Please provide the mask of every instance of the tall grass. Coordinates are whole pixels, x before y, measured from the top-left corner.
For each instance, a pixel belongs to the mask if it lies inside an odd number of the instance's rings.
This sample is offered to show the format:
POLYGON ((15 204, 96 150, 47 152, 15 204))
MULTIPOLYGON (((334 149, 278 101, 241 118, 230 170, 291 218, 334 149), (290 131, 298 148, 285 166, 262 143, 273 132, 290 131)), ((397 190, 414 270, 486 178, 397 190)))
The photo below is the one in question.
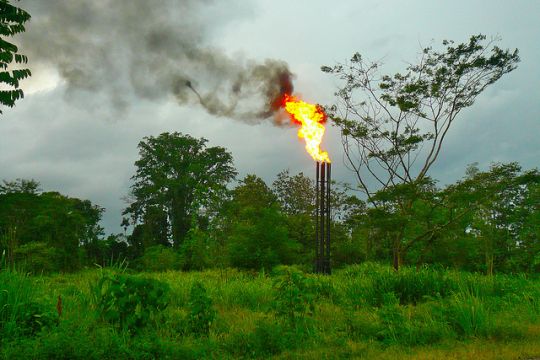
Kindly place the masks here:
MULTIPOLYGON (((37 278, 14 272, 0 271, 0 336, 7 332, 0 355, 6 358, 140 358, 303 358, 340 358, 368 356, 374 358, 390 349, 409 349, 447 344, 463 344, 463 340, 486 341, 508 340, 536 342, 540 349, 540 282, 523 276, 504 275, 486 276, 437 268, 402 268, 399 273, 381 264, 365 263, 336 271, 332 276, 298 274, 302 287, 293 281, 282 286, 288 278, 272 273, 249 273, 231 269, 206 270, 199 272, 171 271, 139 274, 143 276, 166 282, 170 288, 169 305, 158 318, 131 336, 93 315, 88 284, 99 279, 100 270, 90 270, 72 274, 44 276, 37 278), (58 325, 49 327, 46 331, 20 332, 25 307, 45 295, 62 296, 65 311, 58 325), (211 303, 216 312, 211 322, 205 320, 204 336, 190 330, 189 320, 194 304, 191 288, 198 282, 206 289, 205 303, 211 303), (310 305, 295 312, 302 315, 303 322, 287 321, 287 310, 299 304, 310 305), (304 291, 313 295, 309 302, 304 301, 304 291), (292 326, 305 322, 308 326, 292 326)), ((54 310, 54 304, 38 301, 54 310)))
POLYGON ((17 324, 20 319, 24 318, 25 305, 33 300, 33 288, 31 283, 27 277, 16 272, 5 269, 0 271, 0 334, 6 337, 13 335, 17 329, 17 324))
POLYGON ((35 290, 35 287, 31 279, 25 274, 6 268, 0 270, 0 344, 3 339, 8 339, 20 335, 33 335, 45 327, 51 326, 55 320, 55 316, 53 312, 49 310, 39 301, 39 297, 35 290))
POLYGON ((448 304, 447 313, 447 318, 450 324, 460 337, 466 337, 486 336, 491 334, 493 327, 491 312, 481 299, 475 294, 464 292, 457 292, 448 304))

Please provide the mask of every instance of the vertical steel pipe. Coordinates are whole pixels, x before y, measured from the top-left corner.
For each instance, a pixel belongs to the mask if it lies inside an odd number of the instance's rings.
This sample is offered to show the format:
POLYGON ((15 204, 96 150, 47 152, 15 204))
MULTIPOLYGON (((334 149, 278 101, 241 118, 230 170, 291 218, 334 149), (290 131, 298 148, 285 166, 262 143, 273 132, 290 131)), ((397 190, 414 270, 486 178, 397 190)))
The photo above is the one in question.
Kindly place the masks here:
POLYGON ((325 189, 326 171, 325 173, 326 167, 326 163, 321 163, 320 184, 320 230, 319 253, 321 268, 320 266, 319 272, 324 272, 324 262, 325 238, 326 218, 325 214, 326 206, 326 193, 325 189))
POLYGON ((315 255, 314 268, 315 272, 331 274, 330 252, 331 244, 330 240, 331 208, 331 164, 323 162, 316 162, 315 207, 315 255))
POLYGON ((318 272, 320 268, 319 244, 319 178, 320 166, 319 162, 316 162, 316 174, 315 193, 316 197, 315 212, 315 255, 314 268, 315 272, 318 272))
POLYGON ((331 164, 327 162, 326 186, 327 194, 326 207, 326 228, 327 232, 326 237, 326 243, 325 266, 325 273, 329 274, 331 273, 330 260, 330 234, 331 212, 331 204, 330 200, 331 192, 331 164))

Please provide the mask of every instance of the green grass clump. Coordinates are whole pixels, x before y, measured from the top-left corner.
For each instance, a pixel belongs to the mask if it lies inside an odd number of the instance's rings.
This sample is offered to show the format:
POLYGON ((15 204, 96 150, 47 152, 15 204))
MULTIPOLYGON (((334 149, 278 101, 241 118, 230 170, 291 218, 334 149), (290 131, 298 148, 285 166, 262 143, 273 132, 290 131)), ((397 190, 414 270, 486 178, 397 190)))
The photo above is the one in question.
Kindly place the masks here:
POLYGON ((0 345, 3 339, 10 338, 16 336, 34 335, 43 329, 51 327, 56 324, 57 316, 54 311, 52 306, 48 307, 46 303, 40 298, 40 294, 36 293, 32 279, 25 275, 13 270, 4 269, 0 271, 0 345))

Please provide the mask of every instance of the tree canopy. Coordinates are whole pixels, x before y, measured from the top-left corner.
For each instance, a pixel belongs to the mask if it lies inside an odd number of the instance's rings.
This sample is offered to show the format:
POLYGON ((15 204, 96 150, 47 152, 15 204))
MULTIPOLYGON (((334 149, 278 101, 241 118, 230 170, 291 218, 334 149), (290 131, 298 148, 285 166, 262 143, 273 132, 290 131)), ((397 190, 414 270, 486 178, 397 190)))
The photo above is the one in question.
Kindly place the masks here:
MULTIPOLYGON (((41 259, 39 264, 29 265, 29 270, 39 270, 39 266, 44 266, 46 270, 73 270, 79 268, 81 264, 81 250, 93 248, 103 235, 103 229, 99 224, 104 209, 93 204, 88 200, 68 197, 57 192, 42 192, 39 188, 39 183, 33 180, 19 180, 9 182, 4 181, 4 185, 0 187, 0 252, 5 251, 8 264, 13 265, 17 260, 35 262, 37 258, 41 259)), ((93 259, 93 252, 85 254, 93 259)))
POLYGON ((176 132, 174 133, 163 133, 156 137, 146 137, 138 145, 140 158, 135 162, 136 170, 130 192, 130 204, 122 214, 128 215, 131 223, 136 226, 136 230, 150 238, 147 243, 162 244, 167 243, 179 246, 192 226, 196 226, 212 215, 217 204, 223 200, 227 191, 226 186, 236 175, 231 154, 221 147, 206 147, 207 139, 198 139, 176 132))

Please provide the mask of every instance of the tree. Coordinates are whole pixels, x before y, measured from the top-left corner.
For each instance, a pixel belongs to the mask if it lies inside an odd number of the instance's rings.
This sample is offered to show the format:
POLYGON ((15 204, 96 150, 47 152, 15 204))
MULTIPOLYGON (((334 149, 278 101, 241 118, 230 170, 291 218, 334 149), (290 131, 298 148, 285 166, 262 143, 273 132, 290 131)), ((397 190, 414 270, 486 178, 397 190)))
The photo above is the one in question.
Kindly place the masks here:
POLYGON ((137 170, 132 178, 134 182, 131 188, 131 203, 122 214, 128 215, 132 225, 148 225, 146 229, 153 232, 147 235, 155 238, 154 244, 163 243, 164 230, 170 243, 179 246, 192 226, 196 225, 205 217, 215 216, 215 210, 227 195, 226 185, 237 175, 232 163, 232 155, 221 147, 206 147, 207 139, 198 139, 176 132, 174 133, 163 133, 157 137, 146 137, 138 145, 140 157, 135 163, 137 170), (164 223, 165 229, 154 225, 164 223), (149 225, 152 218, 152 226, 149 225))
POLYGON ((460 206, 471 210, 462 231, 467 233, 476 242, 479 249, 484 258, 483 270, 490 275, 494 273, 496 269, 506 272, 530 270, 536 255, 540 249, 540 240, 538 236, 538 227, 532 219, 538 219, 538 187, 540 183, 540 172, 536 169, 524 171, 518 163, 509 163, 505 164, 493 164, 488 171, 482 172, 475 166, 469 166, 467 176, 454 187, 454 191, 458 194, 460 206))
MULTIPOLYGON (((376 208, 381 204, 375 196, 378 192, 405 185, 412 187, 408 192, 415 193, 414 187, 422 187, 430 169, 439 157, 445 137, 460 112, 473 104, 479 94, 505 74, 515 69, 519 61, 518 50, 503 50, 494 45, 495 40, 486 41, 486 35, 471 36, 468 43, 454 45, 453 41, 442 41, 446 51, 438 52, 429 47, 423 50, 418 64, 409 65, 404 74, 398 73, 393 76, 386 75, 380 76, 378 72, 380 64, 366 62, 359 53, 354 54, 349 63, 331 67, 323 66, 322 71, 334 74, 345 83, 336 93, 339 103, 329 108, 330 118, 340 128, 347 164, 356 175, 360 189, 365 195, 370 205, 376 208)), ((393 240, 394 266, 398 270, 402 257, 404 229, 397 229, 393 240)), ((397 210, 403 213, 409 212, 414 203, 411 197, 398 197, 397 210)))
POLYGON ((41 192, 37 181, 19 180, 12 182, 5 182, 0 191, 0 252, 6 250, 8 263, 13 266, 15 259, 24 262, 46 265, 40 259, 52 253, 53 257, 45 268, 65 271, 77 269, 80 265, 79 256, 81 248, 87 249, 88 255, 93 256, 91 251, 103 235, 103 229, 98 225, 104 209, 91 203, 90 201, 67 197, 57 192, 41 192))
POLYGON ((289 170, 284 170, 279 173, 272 185, 272 189, 278 200, 284 213, 288 215, 307 215, 312 216, 315 209, 315 186, 314 181, 303 174, 302 172, 291 177, 289 170))
POLYGON ((148 247, 151 247, 157 245, 170 246, 169 235, 169 229, 167 215, 167 213, 161 206, 157 205, 155 206, 148 206, 141 220, 141 223, 136 225, 132 233, 128 238, 128 242, 132 248, 133 255, 138 256, 142 255, 148 247))
POLYGON ((276 180, 272 183, 272 189, 285 216, 289 237, 295 241, 302 245, 299 261, 308 264, 312 262, 312 256, 314 249, 314 222, 315 200, 315 185, 313 181, 302 173, 291 176, 288 169, 278 173, 276 180))
POLYGON ((21 179, 17 179, 14 181, 9 181, 3 180, 3 185, 0 185, 0 194, 17 193, 37 194, 41 192, 40 185, 38 182, 32 179, 31 180, 21 179))
POLYGON ((3 83, 8 88, 0 90, 0 104, 10 107, 14 106, 16 101, 24 97, 23 91, 20 87, 20 81, 30 76, 31 74, 30 70, 22 68, 10 70, 8 69, 14 64, 26 64, 28 60, 26 56, 18 53, 18 47, 14 44, 6 40, 5 37, 9 37, 25 31, 24 25, 31 17, 26 11, 10 4, 8 0, 0 0, 0 83, 3 83))
POLYGON ((39 183, 34 180, 18 179, 14 181, 9 181, 3 180, 3 185, 0 185, 0 248, 5 251, 8 264, 13 268, 15 257, 15 252, 21 243, 31 235, 32 230, 30 225, 37 212, 36 205, 40 191, 39 183))
POLYGON ((67 197, 57 192, 47 192, 40 194, 38 202, 34 205, 37 210, 37 214, 32 220, 31 226, 32 236, 27 239, 33 241, 44 241, 56 250, 56 263, 59 271, 72 271, 80 268, 82 257, 82 247, 95 243, 103 234, 103 230, 98 224, 104 209, 98 206, 93 205, 87 200, 83 201, 79 199, 67 197))
POLYGON ((298 248, 297 243, 291 240, 288 235, 286 223, 286 218, 281 212, 275 196, 263 180, 254 175, 247 175, 233 191, 233 197, 230 205, 228 218, 231 225, 228 237, 228 252, 231 265, 239 267, 253 269, 270 269, 276 265, 286 263, 291 263, 294 259, 298 248))

